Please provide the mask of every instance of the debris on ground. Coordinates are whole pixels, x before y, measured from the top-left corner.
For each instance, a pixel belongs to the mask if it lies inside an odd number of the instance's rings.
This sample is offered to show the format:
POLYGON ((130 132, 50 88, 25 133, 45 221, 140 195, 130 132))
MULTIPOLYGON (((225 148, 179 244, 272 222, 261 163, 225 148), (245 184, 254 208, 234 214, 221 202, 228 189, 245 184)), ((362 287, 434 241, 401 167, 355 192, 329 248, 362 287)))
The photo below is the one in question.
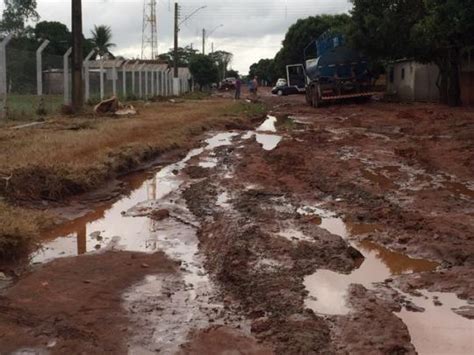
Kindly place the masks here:
POLYGON ((117 116, 132 116, 137 114, 137 112, 133 105, 124 105, 119 101, 117 97, 113 96, 111 98, 102 101, 94 107, 94 114, 113 114, 117 116))

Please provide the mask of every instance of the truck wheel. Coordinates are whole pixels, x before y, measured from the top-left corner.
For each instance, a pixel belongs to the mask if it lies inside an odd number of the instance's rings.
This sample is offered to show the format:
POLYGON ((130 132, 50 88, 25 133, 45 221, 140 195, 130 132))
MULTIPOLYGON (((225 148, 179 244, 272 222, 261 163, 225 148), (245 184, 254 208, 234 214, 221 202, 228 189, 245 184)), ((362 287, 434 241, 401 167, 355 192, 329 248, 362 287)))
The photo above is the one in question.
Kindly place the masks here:
POLYGON ((311 94, 311 103, 312 107, 317 108, 319 108, 321 105, 321 100, 320 100, 318 87, 313 87, 311 94))
POLYGON ((310 87, 307 87, 306 89, 305 96, 306 102, 308 105, 312 105, 312 99, 311 101, 312 91, 310 87))
POLYGON ((279 96, 283 96, 283 91, 282 90, 278 90, 277 95, 279 96))

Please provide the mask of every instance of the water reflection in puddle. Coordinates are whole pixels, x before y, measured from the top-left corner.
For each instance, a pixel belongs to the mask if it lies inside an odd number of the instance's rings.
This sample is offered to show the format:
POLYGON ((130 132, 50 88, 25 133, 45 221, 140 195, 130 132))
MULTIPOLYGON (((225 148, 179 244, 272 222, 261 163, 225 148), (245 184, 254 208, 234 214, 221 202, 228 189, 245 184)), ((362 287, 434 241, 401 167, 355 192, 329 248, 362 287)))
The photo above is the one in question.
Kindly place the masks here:
POLYGON ((283 136, 268 134, 257 133, 249 131, 241 137, 245 140, 251 138, 254 136, 256 137, 256 141, 261 145, 264 150, 270 151, 275 149, 281 141, 283 136))
POLYGON ((256 129, 256 131, 261 132, 276 132, 276 126, 277 118, 269 115, 265 121, 256 129))
MULTIPOLYGON (((433 270, 437 267, 437 263, 421 259, 414 259, 407 256, 382 247, 375 243, 367 241, 351 242, 352 246, 360 251, 365 258, 360 267, 347 275, 338 273, 328 270, 319 270, 314 274, 306 277, 304 283, 310 295, 305 302, 306 306, 317 313, 329 315, 343 315, 352 311, 347 302, 348 287, 352 284, 360 284, 369 289, 374 289, 374 283, 381 282, 394 276, 410 273, 416 273, 433 270)), ((445 293, 438 293, 423 291, 424 297, 413 297, 406 295, 414 304, 425 309, 425 312, 411 312, 404 309, 397 314, 407 326, 413 343, 420 354, 467 354, 472 352, 473 346, 474 322, 455 313, 451 310, 468 305, 465 301, 458 299, 455 294, 445 293), (434 303, 434 297, 442 303, 437 307, 434 303)), ((308 216, 316 215, 321 219, 320 226, 325 229, 346 239, 351 236, 369 233, 377 231, 379 227, 375 225, 359 224, 347 224, 340 218, 336 217, 331 213, 323 210, 318 207, 305 207, 298 210, 300 214, 308 216)))
POLYGON ((327 270, 319 270, 316 273, 305 278, 305 285, 312 296, 305 304, 316 312, 324 314, 347 314, 350 310, 346 303, 346 297, 350 284, 360 284, 369 289, 374 289, 373 283, 382 282, 388 278, 398 275, 415 272, 429 271, 436 267, 436 264, 425 260, 417 259, 413 259, 401 254, 389 250, 369 241, 362 241, 352 245, 361 252, 365 259, 359 268, 347 275, 327 270))
POLYGON ((264 134, 257 134, 256 137, 257 142, 263 146, 261 147, 265 150, 270 151, 276 148, 282 139, 282 137, 280 136, 264 134))
POLYGON ((453 312, 452 309, 463 307, 467 303, 457 298, 455 294, 422 291, 424 296, 411 299, 416 305, 425 309, 423 313, 410 312, 404 309, 398 314, 409 329, 413 344, 420 354, 472 354, 474 349, 474 321, 462 317, 453 312), (435 297, 444 306, 436 306, 433 301, 435 297))
MULTIPOLYGON (((206 147, 193 149, 181 161, 167 166, 162 169, 151 178, 145 174, 138 174, 130 179, 130 184, 133 189, 129 194, 113 204, 102 206, 83 217, 65 224, 43 235, 43 248, 32 254, 32 263, 39 263, 46 262, 56 258, 79 255, 86 253, 119 246, 121 249, 133 251, 154 252, 158 250, 155 240, 164 236, 165 230, 157 231, 157 223, 147 217, 128 217, 123 215, 124 212, 143 202, 163 199, 178 189, 185 182, 179 173, 193 157, 201 155, 204 151, 208 151, 218 147, 232 144, 232 139, 239 134, 230 132, 231 133, 220 133, 206 140, 206 147), (95 236, 99 233, 100 237, 95 236)), ((182 227, 178 222, 168 226, 167 235, 174 235, 181 232, 182 227)), ((206 160, 204 164, 213 162, 206 160)))

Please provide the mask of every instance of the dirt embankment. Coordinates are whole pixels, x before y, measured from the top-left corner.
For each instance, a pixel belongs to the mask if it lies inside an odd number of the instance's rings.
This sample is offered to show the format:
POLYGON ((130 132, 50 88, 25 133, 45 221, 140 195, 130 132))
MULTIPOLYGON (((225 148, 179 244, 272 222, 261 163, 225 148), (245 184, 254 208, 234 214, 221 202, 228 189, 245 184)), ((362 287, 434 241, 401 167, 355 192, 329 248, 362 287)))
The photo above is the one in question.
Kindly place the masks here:
POLYGON ((266 109, 261 105, 250 105, 216 98, 197 101, 187 100, 176 102, 149 103, 139 108, 140 112, 136 117, 119 119, 95 117, 77 118, 53 117, 43 125, 17 129, 6 128, 0 132, 0 148, 3 153, 0 159, 0 196, 5 201, 0 203, 0 261, 23 254, 42 228, 51 224, 52 219, 47 219, 46 214, 37 212, 60 206, 67 198, 97 189, 118 177, 151 162, 166 152, 182 149, 189 149, 197 143, 196 138, 206 131, 213 129, 249 128, 253 119, 263 117, 266 109))

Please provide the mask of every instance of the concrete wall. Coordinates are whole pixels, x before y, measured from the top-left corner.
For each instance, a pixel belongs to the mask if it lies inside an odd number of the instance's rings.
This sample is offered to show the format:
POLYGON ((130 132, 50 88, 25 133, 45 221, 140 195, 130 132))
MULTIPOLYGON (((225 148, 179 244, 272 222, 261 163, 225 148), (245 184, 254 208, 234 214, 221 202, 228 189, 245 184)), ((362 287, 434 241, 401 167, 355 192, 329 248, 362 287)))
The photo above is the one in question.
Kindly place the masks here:
POLYGON ((417 63, 415 65, 415 75, 414 79, 415 85, 414 100, 417 101, 438 102, 439 98, 439 90, 436 84, 438 79, 439 74, 439 70, 437 66, 433 64, 429 65, 425 65, 417 63))
POLYGON ((387 90, 389 94, 395 95, 402 101, 425 101, 434 102, 439 99, 439 92, 436 83, 439 71, 436 65, 428 65, 417 63, 413 61, 403 61, 392 64, 393 65, 389 72, 387 83, 387 90))
MULTIPOLYGON (((47 95, 49 94, 54 95, 61 95, 64 91, 64 84, 63 71, 56 70, 52 71, 43 71, 43 93, 47 95)), ((71 82, 71 75, 69 75, 69 79, 71 82)))

